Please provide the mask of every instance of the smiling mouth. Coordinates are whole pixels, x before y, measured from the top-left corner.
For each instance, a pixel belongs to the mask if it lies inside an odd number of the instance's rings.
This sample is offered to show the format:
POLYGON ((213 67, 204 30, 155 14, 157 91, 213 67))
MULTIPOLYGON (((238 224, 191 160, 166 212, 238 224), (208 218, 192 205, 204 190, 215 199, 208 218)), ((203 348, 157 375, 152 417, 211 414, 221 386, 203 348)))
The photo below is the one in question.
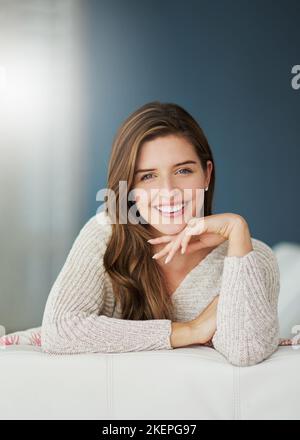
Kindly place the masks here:
POLYGON ((155 206, 154 208, 159 211, 160 214, 167 217, 173 217, 182 215, 184 212, 184 210, 188 202, 184 203, 182 203, 175 205, 155 206))

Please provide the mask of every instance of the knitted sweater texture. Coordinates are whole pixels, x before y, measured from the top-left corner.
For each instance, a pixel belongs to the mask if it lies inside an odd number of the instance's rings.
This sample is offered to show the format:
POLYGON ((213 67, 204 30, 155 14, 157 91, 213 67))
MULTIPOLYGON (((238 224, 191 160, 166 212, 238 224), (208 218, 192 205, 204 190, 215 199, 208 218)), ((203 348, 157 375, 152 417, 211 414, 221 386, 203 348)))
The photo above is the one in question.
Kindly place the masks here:
POLYGON ((201 262, 190 271, 172 295, 173 313, 172 319, 131 320, 122 319, 121 311, 116 304, 110 279, 103 266, 103 257, 111 231, 111 227, 104 212, 100 212, 89 219, 81 229, 71 248, 66 260, 53 285, 49 294, 44 311, 41 332, 41 345, 44 352, 51 354, 75 354, 91 352, 119 353, 123 352, 153 350, 173 350, 170 341, 172 321, 185 322, 196 318, 215 297, 219 295, 217 314, 217 329, 211 341, 214 348, 226 358, 231 364, 239 366, 249 366, 259 363, 271 355, 278 347, 280 341, 278 313, 277 309, 280 286, 280 279, 278 263, 272 249, 262 241, 251 237, 253 250, 243 256, 227 256, 228 240, 222 243, 211 251, 201 262))

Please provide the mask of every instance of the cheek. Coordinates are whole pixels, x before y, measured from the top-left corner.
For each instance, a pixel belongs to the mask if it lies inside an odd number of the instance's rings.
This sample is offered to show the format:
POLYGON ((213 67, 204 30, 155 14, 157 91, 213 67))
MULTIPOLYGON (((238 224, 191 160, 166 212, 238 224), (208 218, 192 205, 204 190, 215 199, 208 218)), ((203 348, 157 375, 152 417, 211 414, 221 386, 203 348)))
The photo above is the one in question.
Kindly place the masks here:
POLYGON ((143 189, 139 192, 138 190, 135 197, 135 198, 138 209, 145 209, 150 203, 151 199, 151 195, 149 190, 143 189))
POLYGON ((190 178, 188 182, 185 182, 184 189, 183 187, 184 199, 191 202, 188 205, 188 209, 186 210, 187 218, 194 217, 204 217, 204 200, 205 192, 204 188, 205 180, 198 176, 195 176, 190 178))
POLYGON ((189 181, 189 184, 193 191, 200 188, 203 188, 204 184, 204 178, 203 176, 195 175, 194 176, 193 175, 189 181))
POLYGON ((146 223, 151 223, 150 221, 152 216, 150 207, 151 203, 151 194, 148 188, 148 190, 143 189, 143 191, 137 193, 135 198, 136 202, 136 206, 141 216, 148 222, 146 223))
POLYGON ((194 217, 203 217, 204 215, 204 202, 205 190, 201 188, 196 188, 194 192, 193 190, 192 215, 194 217))
POLYGON ((150 185, 146 188, 141 188, 137 189, 136 196, 135 201, 136 199, 137 206, 139 206, 141 210, 142 209, 149 207, 149 208, 156 204, 157 199, 158 201, 158 196, 160 189, 160 188, 155 187, 151 187, 150 185))

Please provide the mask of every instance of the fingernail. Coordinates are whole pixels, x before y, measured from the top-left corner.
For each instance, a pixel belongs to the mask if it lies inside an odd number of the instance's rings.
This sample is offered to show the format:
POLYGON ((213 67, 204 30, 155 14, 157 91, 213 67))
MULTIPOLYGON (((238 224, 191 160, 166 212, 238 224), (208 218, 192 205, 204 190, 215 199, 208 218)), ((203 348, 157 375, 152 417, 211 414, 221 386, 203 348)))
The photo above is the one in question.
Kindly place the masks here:
POLYGON ((181 254, 184 254, 185 251, 183 247, 181 250, 181 254))
POLYGON ((154 260, 156 258, 156 254, 155 253, 152 257, 154 260))
POLYGON ((170 257, 168 256, 165 261, 165 264, 169 262, 170 261, 170 257))
POLYGON ((153 239, 149 239, 148 241, 147 239, 147 242, 151 242, 152 240, 153 239))

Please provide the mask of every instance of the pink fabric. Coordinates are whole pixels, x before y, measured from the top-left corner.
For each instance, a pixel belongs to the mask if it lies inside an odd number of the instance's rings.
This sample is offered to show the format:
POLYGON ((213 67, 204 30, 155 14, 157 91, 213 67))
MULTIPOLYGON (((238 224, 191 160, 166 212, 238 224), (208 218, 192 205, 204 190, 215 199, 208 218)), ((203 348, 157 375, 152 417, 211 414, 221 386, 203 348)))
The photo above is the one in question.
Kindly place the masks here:
MULTIPOLYGON (((35 328, 31 328, 23 331, 19 331, 5 335, 0 338, 0 348, 11 345, 28 345, 41 346, 41 327, 37 327, 35 328)), ((300 345, 300 337, 296 336, 293 338, 281 338, 278 346, 296 345, 300 345)), ((212 341, 211 340, 203 344, 198 344, 201 345, 206 346, 214 348, 212 341)))
POLYGON ((5 335, 1 337, 0 338, 0 348, 5 346, 12 345, 30 345, 41 346, 41 327, 36 327, 38 328, 31 328, 23 331, 19 331, 5 335))

